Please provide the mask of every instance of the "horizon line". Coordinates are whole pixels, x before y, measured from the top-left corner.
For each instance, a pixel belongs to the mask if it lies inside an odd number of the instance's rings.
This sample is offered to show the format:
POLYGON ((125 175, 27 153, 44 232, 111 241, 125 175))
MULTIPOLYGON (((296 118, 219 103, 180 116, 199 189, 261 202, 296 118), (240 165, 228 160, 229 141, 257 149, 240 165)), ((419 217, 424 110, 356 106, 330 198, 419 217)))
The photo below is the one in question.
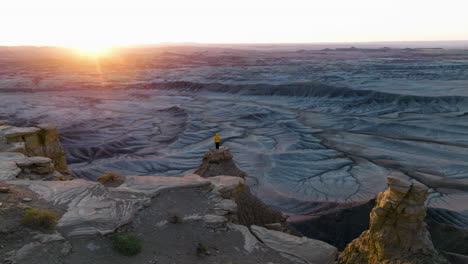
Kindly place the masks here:
MULTIPOLYGON (((134 46, 157 45, 313 45, 336 44, 367 44, 390 43, 415 43, 419 42, 423 43, 440 42, 446 43, 455 42, 467 42, 468 45, 468 39, 464 40, 395 40, 373 41, 345 41, 337 42, 339 41, 321 42, 198 42, 192 41, 180 42, 176 41, 172 42, 171 41, 155 42, 142 43, 124 44, 110 44, 109 47, 125 47, 134 46)), ((35 44, 0 44, 0 47, 56 47, 69 48, 73 46, 71 45, 36 44, 35 44)))

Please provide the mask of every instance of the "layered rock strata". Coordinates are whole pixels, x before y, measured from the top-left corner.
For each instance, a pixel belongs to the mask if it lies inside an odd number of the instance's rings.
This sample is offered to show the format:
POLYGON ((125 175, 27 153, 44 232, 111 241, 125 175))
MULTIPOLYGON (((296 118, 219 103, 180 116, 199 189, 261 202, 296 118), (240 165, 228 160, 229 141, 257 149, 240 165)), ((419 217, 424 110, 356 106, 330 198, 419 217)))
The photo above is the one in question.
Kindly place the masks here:
POLYGON ((389 189, 377 195, 376 204, 370 215, 370 227, 348 245, 340 256, 338 264, 375 264, 379 263, 390 264, 404 264, 428 263, 426 264, 448 263, 448 261, 437 252, 434 247, 424 221, 426 214, 426 209, 424 203, 428 195, 428 188, 424 185, 416 181, 410 179, 406 175, 398 173, 393 173, 388 176, 387 181, 389 189))
MULTIPOLYGON (((59 141, 59 135, 56 125, 52 124, 42 124, 35 127, 16 127, 8 125, 7 122, 0 122, 0 152, 15 152, 20 153, 27 157, 42 157, 35 160, 43 159, 35 164, 45 164, 49 162, 51 165, 45 165, 40 167, 49 167, 49 169, 44 168, 38 169, 39 174, 46 173, 53 169, 66 176, 71 178, 71 174, 68 169, 65 157, 65 152, 59 141), (45 161, 45 158, 49 158, 51 161, 45 161)), ((32 162, 23 162, 23 168, 32 165, 32 162)))

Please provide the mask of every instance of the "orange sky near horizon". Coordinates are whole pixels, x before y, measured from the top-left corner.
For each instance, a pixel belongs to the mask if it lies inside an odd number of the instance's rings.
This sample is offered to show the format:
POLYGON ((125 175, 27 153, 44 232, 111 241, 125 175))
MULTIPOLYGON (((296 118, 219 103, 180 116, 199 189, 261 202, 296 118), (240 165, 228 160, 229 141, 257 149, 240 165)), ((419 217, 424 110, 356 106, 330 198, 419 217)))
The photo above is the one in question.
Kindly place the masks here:
POLYGON ((468 40, 468 0, 396 0, 390 1, 368 0, 331 0, 325 1, 303 0, 276 1, 272 0, 238 0, 234 1, 208 0, 185 1, 181 0, 162 1, 154 0, 84 0, 76 1, 54 0, 2 0, 0 11, 0 45, 53 45, 95 50, 114 45, 144 44, 166 42, 235 43, 300 43, 323 42, 342 42, 440 40, 468 40))

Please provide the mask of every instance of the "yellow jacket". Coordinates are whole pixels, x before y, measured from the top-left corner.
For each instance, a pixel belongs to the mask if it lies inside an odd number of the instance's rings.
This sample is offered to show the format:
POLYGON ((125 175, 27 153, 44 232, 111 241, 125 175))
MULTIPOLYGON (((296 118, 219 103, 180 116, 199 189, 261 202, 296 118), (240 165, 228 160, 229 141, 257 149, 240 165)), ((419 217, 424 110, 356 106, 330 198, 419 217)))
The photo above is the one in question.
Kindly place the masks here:
POLYGON ((221 139, 219 135, 218 134, 217 132, 214 137, 214 142, 216 143, 220 143, 221 141, 221 139))

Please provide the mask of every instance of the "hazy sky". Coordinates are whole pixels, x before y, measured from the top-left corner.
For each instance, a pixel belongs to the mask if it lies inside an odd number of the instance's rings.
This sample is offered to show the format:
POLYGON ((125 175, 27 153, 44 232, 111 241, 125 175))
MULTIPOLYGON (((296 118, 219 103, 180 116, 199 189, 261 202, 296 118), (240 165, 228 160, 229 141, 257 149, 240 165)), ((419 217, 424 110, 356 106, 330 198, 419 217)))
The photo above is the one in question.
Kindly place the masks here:
POLYGON ((468 0, 386 0, 286 0, 282 1, 264 0, 169 0, 165 1, 151 0, 29 0, 0 0, 0 45, 65 45, 81 47, 142 43, 175 42, 242 43, 271 42, 338 42, 383 41, 439 40, 468 40, 468 0))

